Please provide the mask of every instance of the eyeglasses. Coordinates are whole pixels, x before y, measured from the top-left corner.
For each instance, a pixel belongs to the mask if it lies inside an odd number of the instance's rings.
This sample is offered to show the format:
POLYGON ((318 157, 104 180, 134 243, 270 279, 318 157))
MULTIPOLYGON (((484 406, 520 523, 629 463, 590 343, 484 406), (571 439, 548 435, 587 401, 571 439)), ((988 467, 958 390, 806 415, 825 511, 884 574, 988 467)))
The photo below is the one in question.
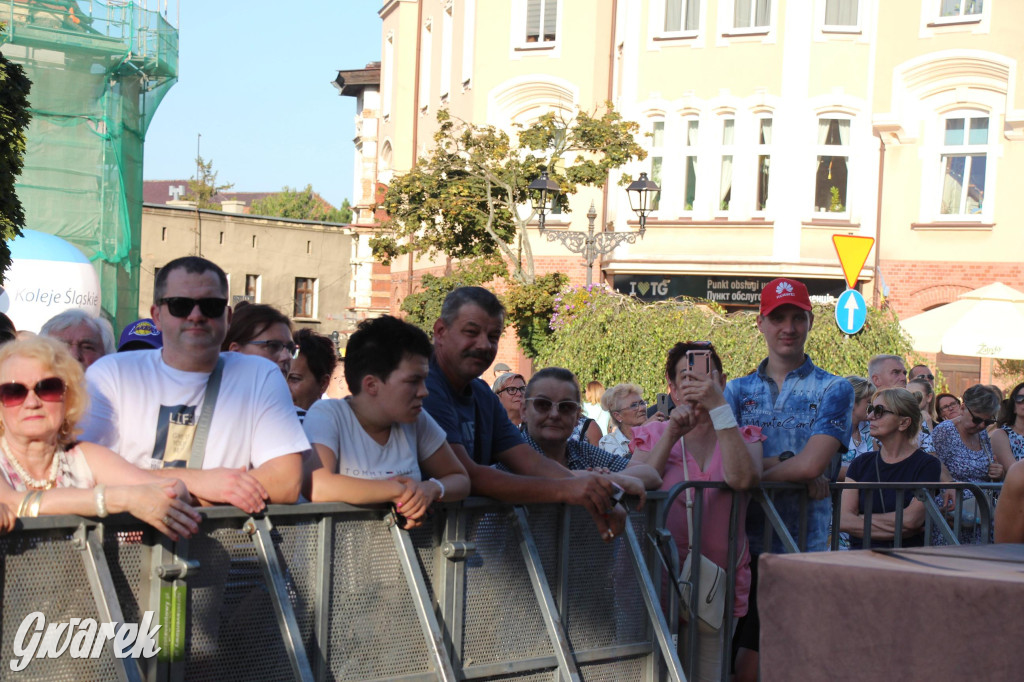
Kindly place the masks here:
POLYGON ((874 417, 875 419, 879 419, 888 414, 896 415, 897 413, 884 407, 883 405, 879 404, 870 405, 867 410, 869 417, 874 417))
POLYGON ((925 379, 929 381, 933 381, 935 377, 931 374, 918 374, 910 378, 911 380, 920 379, 925 379))
POLYGON ((553 405, 557 405, 557 410, 560 416, 573 416, 577 414, 580 408, 579 403, 572 401, 561 401, 556 403, 546 398, 536 397, 534 398, 527 398, 524 402, 532 402, 534 409, 541 413, 549 413, 553 405))
POLYGON ((969 415, 970 415, 975 426, 979 426, 983 425, 986 427, 991 425, 995 423, 997 419, 991 418, 984 418, 975 416, 973 412, 968 408, 966 408, 969 415))
POLYGON ((500 393, 506 392, 513 396, 522 395, 525 391, 525 386, 510 386, 501 389, 497 391, 497 394, 502 394, 500 393))
POLYGON ((186 297, 164 297, 157 302, 162 305, 166 303, 169 313, 173 316, 179 318, 187 318, 198 305, 202 315, 208 318, 218 318, 224 313, 228 302, 226 298, 205 298, 197 299, 186 297))
POLYGON ((623 412, 631 410, 637 410, 646 409, 648 403, 644 400, 639 400, 631 403, 615 411, 619 412, 623 412))
POLYGON ((278 340, 260 340, 256 341, 250 341, 246 344, 261 346, 265 347, 271 356, 280 354, 282 350, 287 349, 290 356, 294 359, 298 356, 299 347, 293 342, 282 342, 278 340))
POLYGON ((40 380, 31 389, 26 385, 16 382, 11 382, 0 385, 0 403, 5 407, 14 407, 23 404, 31 390, 42 400, 48 402, 59 402, 63 401, 66 388, 64 381, 56 376, 40 380))
POLYGON ((949 402, 939 407, 940 412, 943 413, 950 411, 956 407, 959 407, 960 405, 959 401, 952 401, 954 402, 949 402))
POLYGON ((1024 391, 1023 391, 1014 396, 1013 401, 1018 404, 1020 404, 1024 403, 1024 391))

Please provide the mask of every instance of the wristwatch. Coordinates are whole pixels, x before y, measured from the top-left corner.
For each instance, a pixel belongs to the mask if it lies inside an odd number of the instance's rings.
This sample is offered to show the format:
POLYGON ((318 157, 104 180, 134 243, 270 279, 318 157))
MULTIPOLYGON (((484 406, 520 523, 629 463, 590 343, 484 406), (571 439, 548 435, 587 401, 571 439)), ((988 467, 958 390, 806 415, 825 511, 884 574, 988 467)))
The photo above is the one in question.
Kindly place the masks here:
POLYGON ((778 462, 782 462, 795 457, 795 453, 791 451, 783 451, 778 457, 778 462))

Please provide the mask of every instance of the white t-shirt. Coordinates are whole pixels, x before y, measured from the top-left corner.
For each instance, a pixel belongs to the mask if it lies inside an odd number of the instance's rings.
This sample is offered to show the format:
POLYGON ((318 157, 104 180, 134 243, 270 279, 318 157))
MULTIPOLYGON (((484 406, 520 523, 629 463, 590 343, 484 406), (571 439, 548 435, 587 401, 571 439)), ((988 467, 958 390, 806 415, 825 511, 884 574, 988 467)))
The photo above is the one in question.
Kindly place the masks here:
MULTIPOLYGON (((209 373, 179 371, 164 363, 160 350, 144 350, 107 355, 90 366, 85 375, 91 402, 82 424, 82 440, 106 446, 141 468, 159 468, 176 459, 188 459, 196 426, 201 415, 209 373)), ((221 355, 225 362, 202 468, 231 467, 257 467, 276 457, 309 449, 285 380, 277 366, 265 358, 224 351, 221 355)))
POLYGON ((364 430, 346 399, 328 399, 315 402, 307 412, 303 426, 311 443, 325 445, 338 456, 338 474, 365 479, 389 479, 399 475, 422 481, 419 462, 433 455, 446 441, 445 432, 426 411, 421 411, 414 423, 392 424, 390 435, 386 445, 379 444, 364 430))

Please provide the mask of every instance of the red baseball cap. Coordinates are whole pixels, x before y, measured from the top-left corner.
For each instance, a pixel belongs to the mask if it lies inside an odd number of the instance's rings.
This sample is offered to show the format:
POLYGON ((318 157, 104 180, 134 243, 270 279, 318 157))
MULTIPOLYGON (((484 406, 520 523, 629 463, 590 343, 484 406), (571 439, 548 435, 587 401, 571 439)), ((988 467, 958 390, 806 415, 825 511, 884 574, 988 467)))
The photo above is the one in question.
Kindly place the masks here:
POLYGON ((760 303, 760 315, 767 315, 777 308, 783 305, 793 305, 801 309, 811 311, 812 307, 807 288, 804 284, 796 280, 787 278, 778 278, 771 281, 762 289, 760 303))

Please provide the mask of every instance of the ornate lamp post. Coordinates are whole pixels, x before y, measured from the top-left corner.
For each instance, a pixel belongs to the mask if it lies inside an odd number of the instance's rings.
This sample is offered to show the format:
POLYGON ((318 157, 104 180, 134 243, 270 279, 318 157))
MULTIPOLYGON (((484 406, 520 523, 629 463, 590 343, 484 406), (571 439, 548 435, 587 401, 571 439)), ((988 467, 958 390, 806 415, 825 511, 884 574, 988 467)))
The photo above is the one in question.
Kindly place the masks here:
POLYGON ((529 186, 533 200, 533 207, 538 215, 539 229, 549 242, 560 241, 570 252, 583 255, 587 268, 587 285, 592 284, 593 264, 598 255, 610 254, 620 243, 635 243, 638 236, 642 238, 645 232, 646 217, 651 213, 655 196, 660 190, 657 184, 649 180, 646 173, 641 173, 639 178, 627 187, 631 208, 639 218, 640 228, 638 232, 595 232, 596 209, 593 201, 587 213, 588 227, 587 232, 572 230, 548 230, 545 226, 545 217, 560 192, 560 187, 557 182, 549 178, 548 172, 544 171, 539 178, 533 181, 529 186))

